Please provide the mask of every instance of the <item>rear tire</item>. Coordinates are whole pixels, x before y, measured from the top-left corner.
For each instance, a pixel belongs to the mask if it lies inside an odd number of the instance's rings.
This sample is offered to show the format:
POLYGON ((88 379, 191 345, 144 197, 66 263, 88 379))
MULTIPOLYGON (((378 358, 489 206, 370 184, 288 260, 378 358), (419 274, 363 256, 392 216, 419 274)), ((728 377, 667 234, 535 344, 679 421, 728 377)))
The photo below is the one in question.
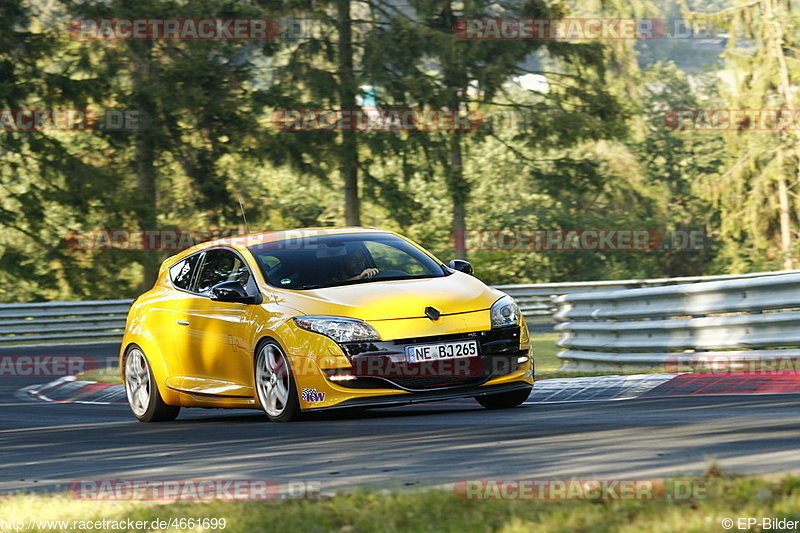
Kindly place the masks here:
POLYGON ((301 411, 296 388, 288 359, 278 343, 272 340, 267 340, 260 345, 256 355, 255 364, 255 388, 262 408, 271 422, 287 422, 299 418, 301 411))
POLYGON ((143 351, 137 346, 133 346, 128 350, 124 362, 124 384, 129 405, 135 417, 141 422, 173 421, 180 413, 180 407, 167 405, 163 400, 160 394, 150 365, 143 351))
POLYGON ((530 395, 533 387, 529 387, 525 389, 496 394, 481 396, 475 398, 479 404, 488 409, 504 409, 516 407, 526 401, 530 395))

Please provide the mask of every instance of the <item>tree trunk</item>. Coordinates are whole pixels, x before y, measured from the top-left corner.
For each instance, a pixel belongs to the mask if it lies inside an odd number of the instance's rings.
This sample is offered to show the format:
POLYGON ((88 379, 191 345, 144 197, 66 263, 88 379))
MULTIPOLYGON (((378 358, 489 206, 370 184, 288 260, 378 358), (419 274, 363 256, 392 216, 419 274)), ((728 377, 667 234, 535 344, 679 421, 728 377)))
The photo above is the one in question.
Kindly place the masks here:
POLYGON ((794 268, 791 246, 792 241, 791 236, 791 227, 790 206, 788 189, 786 179, 782 177, 778 180, 780 211, 780 230, 781 250, 783 258, 783 269, 790 270, 794 268))
MULTIPOLYGON (((793 103, 792 86, 784 50, 785 41, 783 28, 780 22, 775 19, 773 0, 765 0, 765 16, 771 21, 773 33, 769 41, 779 67, 779 77, 778 90, 784 106, 788 109, 794 109, 793 103)), ((781 250, 783 258, 783 268, 789 270, 794 269, 794 256, 792 248, 791 210, 787 180, 782 174, 778 182, 778 188, 780 211, 780 230, 781 250)), ((797 144, 799 134, 795 131, 788 134, 795 137, 791 150, 795 156, 796 164, 800 163, 800 149, 797 144)), ((784 173, 784 148, 779 148, 777 157, 779 158, 779 172, 784 173)), ((796 173, 800 178, 800 168, 796 168, 796 173)))
MULTIPOLYGON (((356 89, 353 68, 352 23, 350 7, 350 0, 337 0, 338 30, 339 45, 338 50, 339 96, 341 109, 345 111, 353 111, 356 106, 356 89)), ((355 130, 347 129, 341 132, 340 159, 340 172, 344 181, 345 221, 347 225, 360 225, 360 209, 358 179, 358 147, 355 130)))
POLYGON ((455 258, 467 260, 466 246, 466 205, 469 194, 468 186, 464 179, 463 166, 463 157, 460 131, 454 131, 451 138, 450 153, 450 168, 448 184, 452 202, 452 229, 454 237, 455 258))
MULTIPOLYGON (((155 146, 152 120, 144 120, 141 128, 135 132, 135 142, 137 186, 139 193, 136 216, 140 230, 156 230, 158 200, 156 187, 155 146)), ((152 45, 150 41, 139 41, 134 48, 132 84, 133 99, 138 109, 153 117, 155 108, 150 90, 150 71, 152 63, 151 50, 152 45)), ((157 277, 159 265, 159 257, 157 251, 143 251, 141 262, 143 270, 142 291, 152 288, 157 277)))

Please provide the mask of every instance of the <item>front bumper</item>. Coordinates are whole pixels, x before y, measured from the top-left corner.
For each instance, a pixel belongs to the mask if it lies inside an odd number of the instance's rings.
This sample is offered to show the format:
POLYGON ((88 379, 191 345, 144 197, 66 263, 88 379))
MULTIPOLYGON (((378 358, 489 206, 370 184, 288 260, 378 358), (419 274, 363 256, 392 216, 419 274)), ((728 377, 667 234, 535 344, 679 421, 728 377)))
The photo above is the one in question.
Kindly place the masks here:
POLYGON ((506 383, 476 387, 460 387, 430 391, 388 395, 382 396, 381 395, 351 398, 332 406, 314 408, 313 412, 325 411, 337 409, 378 407, 392 407, 410 404, 476 397, 523 390, 532 388, 532 384, 527 381, 519 381, 511 383, 506 383))
POLYGON ((286 344, 300 347, 289 356, 301 406, 304 411, 315 411, 338 407, 397 405, 422 401, 469 397, 494 393, 494 386, 529 387, 533 386, 533 362, 529 355, 529 345, 524 323, 519 326, 492 329, 481 323, 478 327, 446 334, 403 338, 384 341, 337 344, 328 337, 303 331, 301 337, 286 344), (424 344, 468 340, 478 341, 480 358, 449 359, 449 362, 471 360, 467 373, 446 374, 414 374, 412 365, 406 363, 405 348, 410 344, 424 344), (379 369, 391 369, 386 373, 363 372, 359 376, 359 370, 375 368, 358 362, 371 362, 391 363, 391 367, 378 364, 379 369))
MULTIPOLYGON (((527 362, 528 349, 520 349, 520 326, 512 326, 488 330, 424 337, 362 343, 343 343, 339 345, 353 366, 346 371, 356 378, 337 382, 341 387, 352 389, 367 389, 385 388, 413 392, 418 392, 465 386, 479 386, 495 378, 515 373, 527 362), (415 363, 407 363, 405 350, 408 345, 438 343, 471 340, 477 341, 479 355, 475 357, 415 363)), ((334 369, 326 372, 328 378, 341 374, 343 369, 334 369)))

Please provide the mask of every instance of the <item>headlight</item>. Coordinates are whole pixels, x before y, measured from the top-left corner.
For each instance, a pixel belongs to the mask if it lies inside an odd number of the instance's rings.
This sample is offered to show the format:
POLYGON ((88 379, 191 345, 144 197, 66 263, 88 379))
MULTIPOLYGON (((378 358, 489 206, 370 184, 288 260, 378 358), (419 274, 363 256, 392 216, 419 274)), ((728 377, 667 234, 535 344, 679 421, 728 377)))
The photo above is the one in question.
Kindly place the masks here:
POLYGON ((338 342, 367 341, 376 341, 381 339, 376 331, 368 324, 361 320, 352 318, 329 316, 318 316, 308 315, 306 316, 294 317, 294 321, 297 326, 303 329, 325 335, 338 342))
POLYGON ((510 296, 504 296, 492 305, 490 315, 491 313, 491 327, 500 327, 512 325, 516 325, 519 321, 520 311, 518 306, 510 296))

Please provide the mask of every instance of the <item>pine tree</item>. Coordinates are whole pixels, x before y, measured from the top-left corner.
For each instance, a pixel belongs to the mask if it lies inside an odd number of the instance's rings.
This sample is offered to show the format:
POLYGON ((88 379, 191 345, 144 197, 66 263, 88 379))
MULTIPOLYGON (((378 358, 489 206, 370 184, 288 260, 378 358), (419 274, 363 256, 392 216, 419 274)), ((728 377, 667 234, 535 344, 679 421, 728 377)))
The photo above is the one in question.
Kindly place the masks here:
POLYGON ((729 254, 739 257, 735 266, 747 268, 750 264, 759 264, 759 268, 769 267, 773 258, 785 269, 793 269, 798 263, 798 249, 795 243, 800 207, 795 193, 800 179, 800 131, 797 126, 796 110, 798 101, 796 95, 797 85, 800 80, 800 62, 797 54, 800 32, 800 21, 787 0, 750 0, 739 5, 710 14, 687 12, 691 17, 727 29, 729 36, 725 57, 731 67, 722 83, 721 90, 731 110, 784 110, 775 122, 790 120, 794 126, 782 129, 767 126, 768 131, 756 131, 761 125, 744 121, 734 125, 726 135, 728 150, 735 155, 735 162, 720 176, 709 175, 705 182, 706 194, 722 212, 721 234, 728 244, 729 254))
MULTIPOLYGON (((226 157, 242 157, 257 161, 270 153, 269 140, 256 114, 262 107, 263 91, 254 87, 258 64, 265 63, 277 47, 276 41, 220 40, 120 40, 116 41, 84 41, 74 47, 73 72, 103 83, 96 97, 101 104, 126 106, 135 109, 147 118, 130 136, 107 135, 107 141, 115 149, 109 155, 122 183, 131 184, 126 212, 139 229, 152 230, 167 226, 176 213, 176 205, 184 205, 186 218, 207 228, 219 228, 238 219, 237 193, 228 187, 236 179, 222 164, 226 157), (188 188, 170 186, 182 182, 188 183, 188 188)), ((134 3, 117 0, 109 2, 76 2, 64 0, 71 17, 104 18, 260 18, 269 13, 260 2, 193 1, 179 4, 165 0, 145 0, 134 3)), ((138 254, 143 270, 142 289, 153 285, 163 253, 146 251, 138 254)))
MULTIPOLYGON (((381 105, 453 111, 464 114, 477 110, 489 118, 493 114, 515 115, 511 140, 532 149, 559 150, 566 166, 573 162, 563 152, 587 140, 616 137, 624 132, 624 113, 616 99, 608 92, 605 74, 606 48, 600 43, 577 43, 560 40, 466 40, 453 29, 464 19, 494 17, 556 19, 564 17, 568 11, 562 6, 536 0, 501 6, 483 0, 461 3, 438 0, 409 2, 413 14, 385 9, 389 24, 371 34, 365 50, 365 70, 373 86, 380 87, 381 105), (552 89, 539 93, 524 93, 510 88, 512 77, 525 74, 537 74, 549 80, 552 89)), ((455 256, 466 258, 464 233, 472 180, 464 174, 464 152, 470 144, 480 151, 481 140, 488 135, 498 138, 509 138, 493 128, 489 119, 485 127, 476 132, 448 131, 416 134, 404 137, 407 150, 415 150, 424 155, 431 173, 442 173, 451 201, 451 225, 455 239, 455 256)), ((554 187, 563 189, 574 185, 561 172, 554 187)), ((576 171, 576 179, 590 181, 597 177, 576 171)), ((586 170, 592 167, 578 160, 574 166, 586 170)), ((536 162, 531 161, 532 175, 540 171, 536 162)))

